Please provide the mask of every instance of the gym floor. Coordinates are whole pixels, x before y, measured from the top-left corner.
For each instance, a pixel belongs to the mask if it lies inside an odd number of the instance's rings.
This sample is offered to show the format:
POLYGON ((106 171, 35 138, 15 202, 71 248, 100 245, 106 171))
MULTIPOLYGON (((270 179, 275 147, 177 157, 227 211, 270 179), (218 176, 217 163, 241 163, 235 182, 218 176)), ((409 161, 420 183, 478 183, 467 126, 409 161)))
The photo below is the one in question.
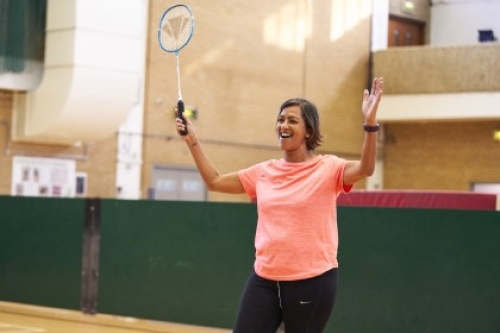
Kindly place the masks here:
POLYGON ((86 315, 79 311, 49 308, 37 306, 6 302, 0 302, 0 333, 65 333, 69 332, 76 333, 117 333, 126 331, 128 333, 228 333, 232 331, 225 329, 209 328, 182 324, 152 321, 141 319, 115 316, 102 314, 92 315, 86 315))

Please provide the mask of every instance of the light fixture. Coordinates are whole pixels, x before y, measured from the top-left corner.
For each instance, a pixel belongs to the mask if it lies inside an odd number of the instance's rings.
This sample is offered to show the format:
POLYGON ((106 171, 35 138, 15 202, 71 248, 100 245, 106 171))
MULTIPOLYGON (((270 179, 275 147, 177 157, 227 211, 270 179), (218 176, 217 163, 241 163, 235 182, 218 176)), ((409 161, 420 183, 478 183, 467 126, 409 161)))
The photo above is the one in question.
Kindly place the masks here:
POLYGON ((402 0, 401 3, 401 8, 402 12, 409 14, 413 14, 415 11, 415 5, 413 1, 411 0, 402 0))
POLYGON ((500 129, 496 129, 495 131, 494 129, 493 137, 494 141, 499 141, 500 143, 500 129))

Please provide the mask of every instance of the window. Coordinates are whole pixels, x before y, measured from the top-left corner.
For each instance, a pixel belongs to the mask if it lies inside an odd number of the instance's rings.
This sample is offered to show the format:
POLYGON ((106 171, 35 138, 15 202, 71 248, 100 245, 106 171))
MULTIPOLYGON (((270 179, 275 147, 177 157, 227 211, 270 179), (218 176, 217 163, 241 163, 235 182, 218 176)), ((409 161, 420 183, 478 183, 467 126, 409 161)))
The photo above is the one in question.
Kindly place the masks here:
POLYGON ((199 173, 196 169, 187 169, 163 165, 154 165, 152 171, 151 184, 148 197, 154 200, 194 201, 206 201, 207 197, 207 193, 205 185, 199 173))

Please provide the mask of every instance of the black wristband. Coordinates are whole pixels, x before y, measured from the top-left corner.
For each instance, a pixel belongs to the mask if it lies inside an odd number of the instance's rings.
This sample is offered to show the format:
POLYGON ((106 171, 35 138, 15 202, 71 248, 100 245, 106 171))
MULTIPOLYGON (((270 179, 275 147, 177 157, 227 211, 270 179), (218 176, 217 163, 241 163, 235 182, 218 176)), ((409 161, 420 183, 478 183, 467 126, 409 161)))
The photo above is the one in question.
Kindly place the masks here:
POLYGON ((363 127, 365 132, 375 132, 379 131, 380 125, 378 124, 374 126, 372 126, 364 124, 363 127))

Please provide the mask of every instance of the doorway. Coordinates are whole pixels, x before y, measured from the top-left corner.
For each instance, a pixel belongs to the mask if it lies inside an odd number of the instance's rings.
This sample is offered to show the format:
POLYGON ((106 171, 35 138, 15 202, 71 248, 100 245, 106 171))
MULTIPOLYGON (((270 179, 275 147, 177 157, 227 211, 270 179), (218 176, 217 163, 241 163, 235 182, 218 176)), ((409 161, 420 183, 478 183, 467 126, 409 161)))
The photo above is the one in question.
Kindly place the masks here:
POLYGON ((396 47, 407 46, 424 45, 424 35, 425 23, 420 21, 414 20, 409 19, 391 15, 389 17, 388 40, 388 47, 396 47))

